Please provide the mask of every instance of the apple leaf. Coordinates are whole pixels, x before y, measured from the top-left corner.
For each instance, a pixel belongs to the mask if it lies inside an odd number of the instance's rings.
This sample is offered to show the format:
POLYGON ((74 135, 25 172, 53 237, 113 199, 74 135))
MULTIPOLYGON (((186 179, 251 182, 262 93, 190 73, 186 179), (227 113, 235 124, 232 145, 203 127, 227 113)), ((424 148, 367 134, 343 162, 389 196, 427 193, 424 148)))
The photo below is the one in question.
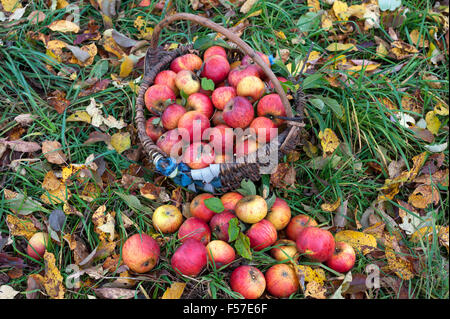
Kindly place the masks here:
POLYGON ((154 118, 151 123, 156 126, 157 125, 161 123, 161 118, 157 117, 159 118, 154 118))
POLYGON ((256 195, 257 193, 255 184, 250 180, 245 179, 241 181, 241 188, 237 189, 238 190, 236 191, 245 196, 256 195))
POLYGON ((216 33, 212 33, 203 37, 200 37, 196 39, 192 47, 196 50, 202 51, 207 49, 212 46, 216 45, 221 46, 228 49, 231 49, 231 47, 227 42, 220 38, 215 39, 217 34, 216 33))
POLYGON ((323 78, 323 74, 318 72, 319 73, 315 73, 304 78, 304 79, 302 83, 302 89, 305 90, 315 88, 319 88, 323 86, 324 82, 323 78))
POLYGON ((249 236, 247 236, 241 232, 239 232, 239 234, 236 240, 235 245, 236 252, 241 256, 247 259, 252 260, 252 255, 250 247, 250 241, 248 237, 249 236))
POLYGON ((183 90, 180 90, 180 95, 182 99, 182 106, 186 106, 187 100, 189 96, 190 95, 186 94, 183 90))
POLYGON ((268 210, 270 210, 275 202, 276 198, 275 194, 271 194, 273 195, 271 197, 266 199, 267 206, 268 210))
POLYGON ((206 207, 216 213, 221 213, 225 209, 223 204, 221 200, 218 198, 214 197, 203 200, 206 207))
POLYGON ((231 218, 229 222, 228 232, 229 240, 227 241, 231 242, 236 240, 240 232, 239 221, 237 218, 231 218))
POLYGON ((147 213, 151 215, 154 212, 148 207, 143 205, 136 196, 117 192, 115 192, 130 208, 137 212, 143 212, 147 213))
POLYGON ((214 81, 210 80, 212 79, 202 78, 201 79, 201 86, 203 90, 209 91, 213 91, 215 87, 214 81))

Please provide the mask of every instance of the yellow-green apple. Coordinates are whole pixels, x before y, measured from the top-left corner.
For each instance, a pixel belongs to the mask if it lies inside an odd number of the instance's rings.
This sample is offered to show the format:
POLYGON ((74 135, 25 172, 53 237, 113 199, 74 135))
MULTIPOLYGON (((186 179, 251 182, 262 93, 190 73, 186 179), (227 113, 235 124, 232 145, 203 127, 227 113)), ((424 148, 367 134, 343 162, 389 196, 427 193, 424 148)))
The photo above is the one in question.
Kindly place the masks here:
POLYGON ((291 218, 291 210, 287 203, 287 202, 280 198, 276 198, 274 203, 271 208, 266 218, 268 220, 274 225, 277 231, 284 229, 289 223, 291 218))
POLYGON ((175 82, 176 74, 174 71, 170 70, 163 70, 157 74, 154 80, 154 84, 158 84, 165 85, 172 89, 173 92, 177 95, 179 94, 179 90, 176 85, 175 82))
POLYGON ((258 148, 258 142, 257 142, 255 137, 251 136, 248 137, 244 139, 238 138, 236 138, 235 153, 237 158, 256 152, 258 148))
POLYGON ((175 71, 173 72, 178 73, 183 70, 195 71, 200 69, 203 63, 202 59, 198 56, 194 54, 186 54, 176 58, 171 62, 170 66, 170 70, 175 71))
POLYGON ((221 196, 221 201, 225 208, 226 209, 234 211, 237 203, 240 200, 244 197, 243 195, 237 192, 228 192, 221 196))
POLYGON ((209 119, 210 119, 213 114, 214 110, 214 108, 210 98, 206 95, 204 93, 196 92, 198 93, 191 94, 187 99, 186 106, 189 112, 190 111, 198 111, 203 114, 209 119))
POLYGON ((189 136, 191 142, 197 142, 202 140, 203 136, 203 132, 210 127, 210 122, 208 118, 202 113, 198 111, 188 111, 179 119, 178 124, 178 128, 181 132, 183 130, 186 135, 189 136))
POLYGON ((268 292, 273 296, 280 298, 284 298, 288 297, 294 293, 298 291, 299 285, 299 281, 295 271, 291 265, 285 264, 275 264, 268 269, 265 274, 266 286, 268 292))
POLYGON ((243 97, 249 98, 252 103, 256 101, 262 97, 265 92, 265 88, 264 83, 259 77, 253 76, 248 76, 240 80, 236 88, 237 95, 243 97))
POLYGON ((207 223, 201 219, 197 217, 190 217, 183 222, 178 231, 178 239, 183 242, 190 238, 195 239, 199 241, 205 245, 211 240, 211 231, 207 223))
POLYGON ((47 233, 43 232, 36 232, 30 239, 27 246, 27 252, 28 256, 29 256, 36 260, 40 260, 43 256, 46 250, 46 248, 48 243, 48 239, 49 237, 47 233))
POLYGON ((205 50, 205 51, 203 55, 203 60, 205 61, 210 57, 214 55, 220 55, 224 57, 225 58, 227 58, 227 54, 224 48, 220 46, 212 46, 205 50))
POLYGON ((333 235, 327 230, 322 229, 317 227, 306 227, 298 236, 296 240, 297 250, 298 248, 299 253, 303 254, 311 260, 319 262, 323 262, 327 260, 332 256, 335 249, 335 241, 333 235))
POLYGON ((161 118, 159 117, 153 116, 155 117, 150 117, 146 122, 146 134, 150 137, 153 142, 156 142, 161 135, 165 132, 164 128, 161 122, 161 118))
POLYGON ((254 117, 254 109, 251 103, 245 98, 240 96, 236 96, 229 101, 225 106, 223 112, 223 119, 227 125, 233 128, 246 128, 250 124, 254 117))
POLYGON ((294 262, 298 260, 299 256, 295 241, 286 239, 280 239, 274 244, 274 248, 272 248, 270 252, 273 258, 280 262, 283 261, 287 262, 290 261, 290 257, 294 262))
POLYGON ((155 239, 148 235, 143 233, 133 235, 126 240, 122 248, 122 257, 125 264, 133 271, 137 273, 144 273, 149 271, 154 268, 157 263, 159 259, 160 253, 160 249, 159 245, 155 239))
POLYGON ((316 221, 311 217, 302 213, 291 218, 290 222, 286 228, 286 234, 288 238, 295 241, 303 229, 307 227, 314 227, 318 225, 316 221))
POLYGON ((175 79, 175 83, 178 89, 182 91, 187 95, 192 95, 190 94, 197 93, 200 89, 200 81, 196 75, 191 71, 187 70, 183 70, 179 72, 178 72, 175 79))
POLYGON ((183 217, 180 211, 176 206, 172 205, 162 205, 157 208, 154 212, 152 218, 153 225, 155 229, 165 234, 177 232, 183 221, 183 217))
POLYGON ((155 114, 161 114, 168 105, 175 102, 176 96, 174 92, 168 86, 159 84, 154 84, 147 89, 144 96, 144 102, 146 106, 149 111, 155 114))
POLYGON ((249 128, 254 129, 257 137, 257 141, 260 143, 267 143, 277 136, 278 131, 277 127, 274 122, 270 119, 266 117, 262 116, 258 116, 251 122, 249 128))
POLYGON ((207 251, 205 245, 199 241, 191 238, 183 242, 181 246, 177 248, 172 256, 171 261, 171 265, 176 273, 188 276, 196 276, 206 267, 207 263, 207 251))
POLYGON ((224 241, 220 240, 214 240, 209 242, 206 247, 208 258, 211 264, 215 265, 216 268, 220 268, 234 261, 235 257, 235 253, 234 248, 224 241))
POLYGON ((211 164, 214 163, 215 157, 214 151, 212 147, 208 143, 202 142, 194 142, 185 150, 182 156, 182 161, 188 165, 192 169, 199 169, 207 167, 211 164))
POLYGON ((230 70, 230 65, 226 57, 224 57, 221 55, 212 55, 206 59, 200 76, 212 80, 216 84, 223 82, 227 77, 230 70))
POLYGON ((216 109, 221 110, 223 110, 225 106, 230 100, 236 96, 236 91, 234 87, 228 86, 222 86, 224 87, 219 87, 214 90, 211 97, 213 105, 214 105, 216 109))
POLYGON ((204 201, 207 199, 214 198, 213 194, 207 193, 202 193, 194 197, 190 204, 190 215, 201 219, 208 223, 215 214, 215 212, 211 210, 205 205, 204 201))
POLYGON ((186 114, 186 109, 182 106, 178 104, 175 103, 168 106, 164 111, 161 116, 161 122, 164 128, 168 130, 170 130, 174 129, 178 127, 178 122, 182 115, 186 114))
POLYGON ((262 220, 266 217, 268 208, 267 209, 267 204, 263 197, 256 195, 250 195, 244 197, 237 202, 235 208, 235 212, 237 217, 245 223, 254 224, 262 220))
MULTIPOLYGON (((266 77, 266 75, 261 67, 253 61, 253 59, 248 55, 247 55, 242 58, 242 60, 241 65, 245 66, 250 65, 254 65, 256 66, 260 77, 262 78, 266 77)), ((269 68, 271 67, 270 61, 268 57, 268 56, 261 52, 255 52, 259 55, 269 68)))
POLYGON ((213 115, 213 116, 211 120, 214 126, 216 126, 220 124, 226 124, 223 118, 223 111, 216 110, 213 115))
POLYGON ((244 78, 248 76, 252 76, 259 77, 259 73, 258 69, 256 65, 250 65, 242 66, 242 65, 230 70, 230 71, 228 75, 228 83, 235 88, 236 88, 239 82, 244 78))
POLYGON ((286 111, 282 103, 279 95, 275 93, 264 95, 258 103, 256 108, 257 116, 261 116, 272 117, 273 121, 277 126, 281 125, 284 121, 283 119, 276 118, 273 116, 281 116, 286 117, 286 111))
POLYGON ((228 227, 229 229, 229 221, 234 218, 236 218, 236 216, 229 210, 225 210, 222 212, 214 215, 211 219, 209 223, 210 228, 212 232, 215 236, 217 238, 220 240, 227 241, 229 240, 228 227))
POLYGON ((262 296, 265 290, 266 286, 266 281, 264 275, 260 270, 253 266, 247 265, 243 265, 234 269, 230 277, 230 286, 232 290, 236 292, 241 294, 245 299, 257 299, 262 296))
POLYGON ((352 269, 355 263, 356 255, 355 251, 352 246, 345 242, 335 242, 335 249, 332 255, 325 263, 327 266, 336 271, 341 273, 345 273, 352 269))
MULTIPOLYGON (((169 156, 176 157, 182 155, 183 141, 183 136, 181 132, 177 129, 170 130, 161 135, 157 140, 156 145, 165 153, 169 156)), ((188 134, 187 136, 188 140, 189 138, 188 134)))
POLYGON ((246 235, 248 236, 250 243, 250 247, 254 249, 255 251, 259 251, 273 245, 277 240, 277 232, 273 224, 267 220, 264 219, 254 224, 247 230, 246 235))
POLYGON ((216 126, 209 129, 208 132, 205 132, 205 138, 209 135, 210 145, 213 147, 216 154, 218 153, 222 154, 224 153, 228 153, 232 154, 234 143, 234 138, 233 129, 226 125, 220 124, 216 126))

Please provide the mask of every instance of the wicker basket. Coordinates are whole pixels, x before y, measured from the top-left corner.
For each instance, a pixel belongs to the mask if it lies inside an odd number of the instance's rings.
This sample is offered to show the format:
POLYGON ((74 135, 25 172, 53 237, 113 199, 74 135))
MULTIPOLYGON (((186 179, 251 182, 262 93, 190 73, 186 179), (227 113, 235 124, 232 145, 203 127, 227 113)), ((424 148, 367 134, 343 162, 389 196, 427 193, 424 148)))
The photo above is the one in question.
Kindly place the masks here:
MULTIPOLYGON (((300 141, 300 129, 303 125, 304 96, 301 89, 295 92, 293 102, 298 114, 294 119, 291 105, 279 81, 272 71, 251 47, 229 30, 203 17, 185 13, 180 13, 165 17, 154 29, 150 45, 145 58, 144 76, 141 84, 136 103, 136 115, 135 119, 139 137, 145 152, 152 160, 156 168, 160 173, 173 179, 175 183, 196 192, 203 191, 214 193, 222 193, 236 189, 240 186, 242 180, 247 179, 254 181, 259 181, 261 164, 254 161, 254 154, 250 154, 237 160, 233 163, 213 164, 204 169, 192 170, 183 163, 178 163, 173 159, 167 156, 149 137, 146 133, 145 125, 146 125, 144 96, 146 91, 153 83, 156 76, 160 71, 168 69, 172 60, 179 56, 189 53, 200 53, 192 49, 192 45, 183 46, 171 51, 167 51, 158 46, 160 33, 162 29, 175 21, 182 20, 188 20, 213 30, 223 35, 230 41, 234 43, 241 54, 249 55, 263 70, 268 78, 273 84, 275 91, 279 95, 286 110, 286 129, 278 135, 278 141, 275 145, 278 149, 278 157, 281 158, 290 151, 294 149, 300 141)), ((260 147, 270 147, 269 144, 260 147)))

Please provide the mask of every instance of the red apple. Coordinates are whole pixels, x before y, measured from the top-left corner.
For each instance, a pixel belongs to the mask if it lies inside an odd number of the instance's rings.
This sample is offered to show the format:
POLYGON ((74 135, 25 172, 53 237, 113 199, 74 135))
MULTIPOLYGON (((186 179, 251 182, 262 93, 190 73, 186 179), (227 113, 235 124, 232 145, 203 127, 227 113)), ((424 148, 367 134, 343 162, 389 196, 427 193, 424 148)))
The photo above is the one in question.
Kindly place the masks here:
POLYGON ((188 276, 196 276, 206 267, 207 263, 207 251, 205 246, 199 241, 195 239, 187 239, 174 253, 171 259, 171 265, 176 273, 188 276))
POLYGON ((215 157, 214 164, 232 163, 233 163, 233 154, 223 154, 225 153, 219 154, 215 153, 215 157))
POLYGON ((223 206, 224 204, 225 209, 232 210, 234 211, 237 203, 240 200, 244 197, 243 195, 237 192, 229 192, 222 195, 221 199, 223 206))
POLYGON ((179 119, 178 124, 178 129, 184 132, 186 136, 189 136, 191 142, 197 142, 202 140, 203 136, 203 132, 210 127, 210 123, 208 118, 205 115, 198 111, 188 111, 179 119))
POLYGON ((336 271, 341 273, 345 273, 352 269, 355 263, 356 255, 355 251, 352 246, 345 242, 335 242, 335 249, 331 257, 325 262, 327 266, 336 271))
MULTIPOLYGON (((257 105, 257 116, 263 116, 267 117, 276 116, 281 116, 286 117, 286 111, 282 103, 279 94, 274 93, 263 96, 257 105)), ((282 124, 285 120, 273 118, 273 122, 278 126, 282 124)))
MULTIPOLYGON (((165 153, 169 156, 176 158, 181 155, 184 142, 183 139, 183 134, 178 129, 174 129, 166 132, 160 136, 156 142, 156 145, 165 153)), ((184 137, 189 141, 189 137, 188 135, 184 137)))
POLYGON ((255 251, 259 251, 272 245, 276 242, 277 238, 277 232, 273 224, 267 220, 264 219, 254 224, 247 230, 246 234, 250 241, 250 247, 254 249, 255 251))
MULTIPOLYGON (((277 78, 279 81, 280 82, 286 82, 289 81, 285 78, 280 76, 277 76, 277 78)), ((274 89, 274 85, 273 85, 272 81, 270 81, 268 82, 268 86, 270 89, 274 89)))
POLYGON ((242 66, 242 65, 233 69, 229 72, 228 79, 229 84, 235 88, 236 88, 239 82, 244 78, 248 76, 252 76, 259 77, 259 73, 258 68, 256 65, 250 65, 242 66))
POLYGON ((219 87, 214 90, 211 97, 213 105, 219 110, 223 110, 225 106, 230 100, 236 96, 236 91, 234 87, 226 86, 222 86, 224 87, 219 87))
POLYGON ((284 298, 288 297, 294 293, 298 291, 299 286, 299 282, 295 271, 291 265, 285 264, 276 264, 271 267, 266 271, 265 276, 266 283, 267 287, 267 291, 272 295, 279 298, 284 298))
POLYGON ((178 238, 181 242, 185 242, 188 238, 192 238, 197 240, 206 245, 210 241, 211 237, 211 231, 207 223, 201 219, 196 217, 191 217, 186 219, 180 227, 178 231, 178 238))
POLYGON ((176 73, 171 70, 164 70, 160 72, 159 72, 155 78, 154 80, 154 84, 159 84, 168 86, 177 96, 179 94, 179 90, 176 85, 175 83, 176 73))
POLYGON ((247 76, 242 79, 237 85, 236 90, 238 96, 245 97, 249 98, 252 103, 256 101, 262 97, 265 92, 265 88, 264 83, 259 77, 253 76, 247 76))
POLYGON ((187 95, 190 95, 195 93, 199 91, 200 89, 200 81, 196 75, 191 71, 187 70, 183 70, 179 72, 178 72, 175 79, 175 83, 178 89, 182 91, 187 95))
POLYGON ((197 217, 203 220, 208 223, 215 214, 215 212, 211 210, 205 205, 204 201, 207 199, 214 198, 213 194, 207 193, 203 193, 194 197, 190 204, 190 212, 192 216, 197 217))
POLYGON ((232 273, 230 277, 230 286, 232 290, 239 293, 246 299, 257 299, 262 296, 264 292, 266 287, 266 283, 265 278, 263 274, 260 270, 253 266, 243 265, 236 268, 232 273))
POLYGON ((229 221, 234 218, 236 218, 236 217, 230 210, 226 210, 222 212, 214 215, 211 219, 209 223, 209 225, 213 234, 220 240, 227 241, 229 240, 228 227, 229 229, 229 221))
POLYGON ((150 118, 146 121, 146 134, 150 137, 153 142, 156 142, 160 136, 165 132, 164 127, 163 127, 161 122, 161 118, 155 116, 150 118))
POLYGON ((182 156, 182 161, 188 165, 192 169, 199 169, 207 167, 215 161, 215 156, 213 148, 207 143, 203 142, 194 142, 186 149, 182 156))
POLYGON ((313 227, 318 225, 316 221, 311 217, 307 215, 301 214, 300 214, 291 218, 291 219, 286 229, 286 234, 288 238, 295 241, 303 229, 307 227, 313 227))
POLYGON ((200 69, 203 63, 202 59, 196 55, 194 54, 186 54, 176 58, 171 62, 170 66, 170 70, 175 71, 173 72, 178 73, 183 70, 195 71, 200 69))
POLYGON ((135 234, 128 238, 125 242, 122 248, 122 257, 125 264, 133 271, 137 273, 144 273, 149 271, 154 268, 158 261, 160 253, 160 248, 156 240, 150 236, 145 234, 135 234))
POLYGON ((207 95, 198 92, 190 95, 187 100, 186 106, 189 111, 198 111, 203 114, 209 119, 210 119, 213 114, 214 110, 213 104, 212 103, 210 99, 207 95))
POLYGON ((226 124, 223 118, 223 112, 218 110, 216 110, 213 115, 212 119, 211 120, 214 126, 216 126, 222 124, 226 125, 226 124))
POLYGON ((228 153, 231 155, 233 151, 234 142, 234 138, 233 129, 226 125, 221 124, 209 129, 209 131, 204 133, 206 138, 209 134, 210 145, 214 148, 215 153, 218 154, 228 153))
POLYGON ((235 208, 236 216, 245 223, 251 224, 255 224, 264 219, 267 214, 267 204, 263 197, 256 195, 249 195, 251 196, 246 196, 239 200, 236 204, 235 208))
POLYGON ((214 55, 206 59, 201 73, 201 77, 204 77, 211 80, 216 84, 220 83, 226 79, 230 70, 230 65, 226 57, 224 57, 221 55, 214 55))
POLYGON ((227 125, 233 128, 246 128, 250 124, 254 117, 254 110, 252 104, 245 98, 240 96, 236 96, 231 100, 227 103, 223 111, 223 119, 227 125))
POLYGON ((220 240, 214 240, 207 244, 206 248, 208 256, 208 260, 209 260, 211 264, 214 264, 216 268, 220 268, 234 261, 235 257, 235 252, 232 246, 230 246, 227 242, 220 240))
POLYGON ((329 231, 316 227, 306 227, 298 236, 296 242, 297 248, 299 253, 307 255, 305 256, 313 261, 322 262, 328 260, 332 256, 335 249, 335 241, 333 235, 329 231))
POLYGON ((277 136, 278 132, 277 126, 275 124, 272 120, 266 117, 257 117, 250 123, 250 128, 255 130, 258 142, 263 143, 267 143, 277 136))
POLYGON ((44 256, 48 242, 48 238, 49 238, 48 234, 44 232, 36 232, 30 239, 27 246, 27 254, 32 258, 36 260, 39 260, 44 256))
POLYGON ((299 257, 298 251, 296 246, 296 242, 291 240, 285 239, 280 239, 274 244, 274 248, 272 248, 270 252, 273 258, 280 262, 283 261, 287 262, 291 258, 295 261, 297 261, 299 257))
POLYGON ((227 59, 227 54, 224 48, 220 46, 212 46, 205 50, 203 57, 204 61, 205 61, 210 57, 214 55, 220 55, 227 59))
POLYGON ((144 96, 144 101, 146 106, 149 111, 155 114, 159 114, 162 113, 170 101, 170 103, 174 103, 176 99, 176 95, 168 86, 159 84, 154 84, 147 89, 144 96))
POLYGON ((170 130, 177 128, 179 119, 186 113, 186 109, 182 106, 178 104, 171 104, 166 108, 162 114, 161 118, 161 122, 165 129, 170 130))
POLYGON ((277 231, 284 229, 289 223, 291 218, 291 210, 287 203, 287 202, 280 198, 276 198, 274 203, 271 208, 266 218, 268 220, 274 225, 277 231))
POLYGON ((157 208, 152 215, 152 219, 153 225, 155 229, 165 234, 172 233, 176 232, 182 224, 183 217, 180 211, 176 206, 172 205, 162 205, 157 208))
POLYGON ((250 136, 250 137, 244 139, 240 138, 236 138, 236 140, 235 153, 237 158, 256 152, 258 149, 258 143, 255 138, 250 136))
MULTIPOLYGON (((241 65, 246 66, 250 65, 254 65, 256 66, 260 77, 262 78, 266 77, 266 76, 263 70, 260 66, 256 64, 250 56, 247 55, 242 58, 242 62, 241 65)), ((269 67, 270 68, 271 66, 270 61, 267 55, 266 55, 261 52, 256 52, 269 67)))

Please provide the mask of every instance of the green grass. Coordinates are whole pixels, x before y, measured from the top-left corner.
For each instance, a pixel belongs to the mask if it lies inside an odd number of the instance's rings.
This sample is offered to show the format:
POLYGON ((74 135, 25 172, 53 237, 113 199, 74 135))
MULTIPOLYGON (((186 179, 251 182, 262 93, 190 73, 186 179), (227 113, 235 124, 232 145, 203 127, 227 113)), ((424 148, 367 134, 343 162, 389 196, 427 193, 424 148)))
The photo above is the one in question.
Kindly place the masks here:
MULTIPOLYGON (((340 119, 330 110, 322 112, 309 102, 307 108, 306 129, 314 145, 320 145, 318 133, 328 127, 335 132, 342 143, 333 155, 335 162, 330 161, 319 170, 310 166, 312 161, 299 146, 300 159, 293 164, 297 172, 297 183, 293 189, 274 191, 288 202, 294 215, 306 212, 325 227, 333 225, 333 214, 325 212, 319 206, 339 199, 348 200, 348 225, 355 228, 354 213, 358 219, 377 197, 388 175, 386 168, 391 161, 403 158, 410 169, 412 157, 425 151, 426 143, 417 138, 411 130, 400 127, 390 120, 392 113, 378 101, 388 96, 396 105, 401 105, 402 97, 419 89, 423 103, 421 117, 433 109, 434 96, 448 102, 448 53, 445 62, 435 65, 423 57, 428 51, 419 48, 420 54, 401 61, 386 57, 377 57, 375 45, 366 47, 360 46, 357 52, 345 52, 346 59, 367 59, 382 63, 378 71, 394 70, 402 63, 406 63, 399 69, 383 76, 362 72, 352 75, 345 73, 354 84, 339 88, 333 87, 323 80, 321 87, 306 89, 307 96, 317 95, 334 99, 341 105, 344 116, 340 119), (425 72, 439 78, 440 88, 434 88, 422 76, 425 72), (384 169, 380 172, 373 173, 368 170, 368 163, 377 163, 384 169)), ((76 68, 78 78, 74 81, 58 74, 65 66, 49 58, 41 41, 32 40, 29 32, 40 32, 69 43, 75 39, 75 35, 52 32, 45 26, 64 17, 64 10, 51 11, 42 0, 30 3, 26 14, 34 10, 42 10, 47 16, 39 25, 26 21, 11 27, 0 26, 0 38, 4 44, 0 46, 0 109, 0 137, 5 137, 18 125, 13 120, 16 115, 32 113, 35 119, 20 139, 41 143, 45 140, 59 140, 64 154, 70 154, 68 163, 82 164, 90 154, 102 157, 108 165, 108 169, 117 176, 115 182, 106 184, 99 197, 89 203, 80 197, 83 187, 94 179, 78 182, 73 177, 71 205, 83 214, 84 219, 72 214, 67 216, 64 233, 77 234, 83 238, 90 253, 100 243, 91 218, 97 207, 106 203, 108 212, 115 210, 117 238, 124 238, 134 232, 154 233, 149 214, 131 208, 116 192, 128 194, 120 182, 121 174, 133 161, 106 148, 104 143, 84 144, 95 127, 84 124, 66 123, 65 118, 77 110, 84 110, 91 98, 103 104, 103 114, 125 119, 129 125, 133 122, 136 96, 129 85, 119 89, 110 84, 107 89, 86 97, 77 97, 81 90, 79 84, 93 77, 93 67, 101 60, 99 55, 91 66, 76 68), (49 105, 46 97, 55 90, 65 91, 72 104, 64 114, 59 114, 49 105), (122 214, 126 214, 138 225, 137 230, 123 227, 122 214), (45 66, 51 64, 53 72, 45 66)), ((293 45, 292 40, 299 38, 299 33, 291 30, 297 27, 297 22, 309 9, 303 4, 288 0, 276 2, 260 1, 248 14, 260 9, 262 14, 249 18, 250 24, 240 37, 255 49, 274 56, 282 49, 290 49, 289 62, 294 65, 305 58, 311 45, 327 60, 334 54, 324 49, 335 40, 328 40, 332 32, 327 32, 320 27, 300 36, 301 41, 293 45), (284 32, 286 39, 279 39, 275 34, 276 30, 284 32)), ((437 241, 412 243, 406 235, 403 240, 412 256, 422 258, 423 265, 414 279, 402 282, 412 298, 448 298, 448 253, 437 241)), ((213 267, 194 280, 177 277, 170 268, 170 258, 164 257, 153 271, 162 275, 155 281, 151 274, 143 275, 135 289, 140 294, 140 286, 153 298, 159 298, 173 281, 187 281, 185 295, 194 298, 236 298, 228 283, 230 268, 220 270, 213 267)), ((19 173, 7 167, 0 167, 0 185, 38 200, 43 192, 41 184, 47 171, 53 167, 40 152, 37 157, 40 161, 22 165, 19 173)), ((434 40, 430 30, 437 24, 424 15, 430 8, 427 1, 408 0, 401 3, 410 10, 402 24, 395 29, 400 39, 410 44, 409 32, 416 28, 427 41, 434 40)), ((140 15, 153 27, 162 17, 143 8, 131 7, 139 1, 122 1, 122 17, 113 21, 117 30, 133 38, 138 32, 133 21, 140 15)), ((33 266, 24 270, 23 276, 8 282, 24 297, 29 274, 41 272, 44 268, 44 262, 34 263, 24 253, 25 239, 15 236, 12 245, 4 248, 33 266)), ((175 42, 182 44, 209 33, 207 29, 185 22, 179 22, 161 33, 162 44, 175 42)), ((442 189, 438 209, 428 208, 425 213, 432 212, 434 226, 448 226, 448 189, 442 189)), ((60 245, 53 243, 50 248, 64 277, 70 275, 62 269, 74 262, 68 244, 60 245)), ((390 42, 389 29, 382 28, 348 34, 348 38, 358 45, 374 41, 375 34, 390 42)), ((80 299, 95 294, 94 290, 119 275, 115 273, 107 273, 107 279, 91 280, 92 286, 66 292, 66 298, 80 299)), ((230 28, 245 16, 235 7, 236 14, 229 19, 225 7, 211 8, 212 20, 230 28)), ((104 32, 100 13, 86 3, 80 10, 82 28, 93 18, 104 32)), ((11 213, 7 206, 2 191, 0 199, 0 230, 3 237, 9 233, 5 216, 11 213)), ((259 251, 251 262, 265 272, 275 261, 266 253, 259 251)), ((397 292, 383 287, 367 293, 373 298, 387 299, 398 298, 397 292)), ((442 127, 435 139, 436 144, 448 141, 448 117, 441 117, 442 127)), ((359 254, 353 273, 365 273, 365 267, 375 260, 359 254)), ((38 221, 45 222, 53 209, 62 209, 62 204, 46 205, 47 211, 32 214, 38 221)), ((170 256, 177 246, 176 236, 169 237, 162 250, 162 256, 170 256)), ((174 0, 173 5, 177 12, 194 12, 187 1, 174 0)), ((109 63, 103 79, 120 72, 119 66, 109 63)), ((329 61, 315 67, 315 72, 331 74, 329 61)), ((405 201, 413 190, 404 186, 396 197, 405 201)), ((153 177, 152 168, 145 166, 145 177, 150 181, 153 177)), ((158 203, 140 198, 145 205, 156 208, 158 203)), ((133 80, 141 74, 140 69, 125 80, 133 80)), ((285 76, 285 69, 274 65, 274 70, 285 76)), ((448 168, 448 152, 447 148, 443 167, 448 168)), ((246 259, 240 258, 234 264, 247 263, 246 259)), ((9 272, 10 268, 1 268, 0 274, 9 272)), ((290 298, 304 298, 300 292, 290 298)), ((106 133, 114 134, 116 130, 108 129, 106 133)), ((120 254, 120 243, 115 252, 120 254)), ((322 9, 331 9, 322 3, 322 9)), ((336 274, 326 272, 331 278, 336 274)))

